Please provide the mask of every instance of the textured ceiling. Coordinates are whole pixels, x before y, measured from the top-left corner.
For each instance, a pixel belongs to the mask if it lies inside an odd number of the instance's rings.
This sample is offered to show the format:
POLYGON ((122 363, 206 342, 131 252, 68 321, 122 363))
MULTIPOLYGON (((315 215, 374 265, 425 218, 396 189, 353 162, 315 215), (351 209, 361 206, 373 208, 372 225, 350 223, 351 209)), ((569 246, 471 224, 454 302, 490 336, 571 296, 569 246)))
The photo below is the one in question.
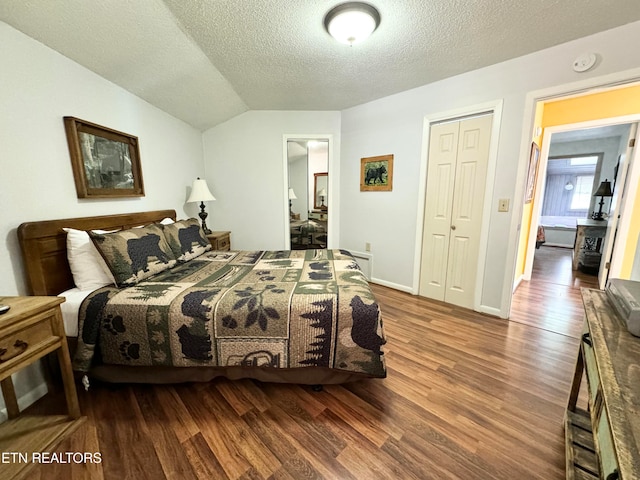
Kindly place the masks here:
POLYGON ((1 0, 0 9, 1 20, 175 116, 202 130, 249 110, 339 110, 522 55, 640 19, 638 0, 382 0, 367 0, 381 11, 381 25, 367 41, 351 47, 335 42, 323 29, 323 15, 340 0, 1 0))

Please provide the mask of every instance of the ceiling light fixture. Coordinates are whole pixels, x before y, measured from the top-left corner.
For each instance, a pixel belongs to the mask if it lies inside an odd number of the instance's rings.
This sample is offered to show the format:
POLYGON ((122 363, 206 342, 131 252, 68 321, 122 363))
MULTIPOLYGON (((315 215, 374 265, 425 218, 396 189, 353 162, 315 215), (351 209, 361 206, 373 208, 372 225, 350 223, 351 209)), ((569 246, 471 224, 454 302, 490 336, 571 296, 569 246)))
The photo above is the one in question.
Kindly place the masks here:
POLYGON ((324 19, 324 25, 328 33, 341 43, 352 45, 361 41, 369 37, 380 24, 380 14, 376 8, 366 3, 360 2, 348 2, 336 6, 327 13, 324 19))

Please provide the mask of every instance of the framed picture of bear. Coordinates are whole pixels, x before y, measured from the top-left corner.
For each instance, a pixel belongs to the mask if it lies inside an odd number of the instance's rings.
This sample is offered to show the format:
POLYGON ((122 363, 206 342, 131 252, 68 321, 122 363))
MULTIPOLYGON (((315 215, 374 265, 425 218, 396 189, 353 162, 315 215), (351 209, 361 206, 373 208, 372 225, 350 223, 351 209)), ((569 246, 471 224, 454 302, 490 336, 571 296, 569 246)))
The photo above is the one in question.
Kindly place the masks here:
POLYGON ((360 191, 392 191, 393 167, 393 161, 394 155, 387 155, 361 158, 361 166, 360 191))
POLYGON ((78 198, 144 197, 138 138, 128 134, 72 117, 64 117, 64 121, 74 177, 78 198))

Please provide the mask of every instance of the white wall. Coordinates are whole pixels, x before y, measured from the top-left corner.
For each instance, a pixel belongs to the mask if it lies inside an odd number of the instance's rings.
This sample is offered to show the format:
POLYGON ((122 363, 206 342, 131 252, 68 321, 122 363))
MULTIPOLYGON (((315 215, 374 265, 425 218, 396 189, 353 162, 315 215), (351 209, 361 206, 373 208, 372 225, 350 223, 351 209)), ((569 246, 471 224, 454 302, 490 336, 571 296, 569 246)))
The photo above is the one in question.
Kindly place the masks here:
MULTIPOLYGON (((176 209, 180 217, 187 214, 183 209, 187 188, 195 177, 203 172, 201 135, 198 131, 5 24, 0 22, 0 178, 0 233, 4 246, 0 251, 0 294, 9 296, 27 294, 16 230, 20 223, 27 221, 162 209, 176 209), (73 116, 138 136, 146 197, 114 200, 77 198, 62 116, 73 116)), ((42 380, 35 369, 17 374, 14 379, 19 398, 40 385, 42 380)), ((188 215, 196 214, 196 206, 189 206, 188 215)))
MULTIPOLYGON (((299 135, 300 139, 320 135, 332 135, 335 155, 339 153, 340 135, 340 112, 266 111, 250 111, 206 131, 203 136, 206 178, 217 201, 209 203, 210 220, 208 224, 214 230, 231 230, 231 244, 233 249, 282 249, 285 245, 285 220, 288 221, 288 201, 285 196, 285 176, 283 158, 283 135, 299 135)), ((337 166, 330 173, 338 181, 340 172, 337 166)))
POLYGON ((520 158, 525 100, 528 92, 640 67, 640 57, 627 52, 640 41, 640 21, 628 25, 489 67, 464 74, 362 105, 343 111, 341 142, 341 173, 340 192, 341 198, 340 247, 363 251, 365 242, 371 242, 373 258, 373 277, 411 290, 413 286, 414 256, 416 249, 416 222, 418 205, 425 200, 418 197, 423 128, 424 118, 436 116, 440 113, 503 99, 502 123, 498 147, 497 174, 491 195, 493 208, 489 221, 488 247, 481 304, 492 309, 502 308, 505 282, 510 282, 515 259, 505 255, 517 243, 517 233, 511 231, 511 216, 520 214, 521 199, 514 199, 519 163, 526 162, 526 158, 520 158), (393 192, 359 192, 360 158, 394 153, 393 192), (601 57, 594 71, 576 74, 571 67, 573 60, 583 52, 595 52, 601 57), (499 198, 511 199, 511 210, 508 214, 496 212, 499 198))

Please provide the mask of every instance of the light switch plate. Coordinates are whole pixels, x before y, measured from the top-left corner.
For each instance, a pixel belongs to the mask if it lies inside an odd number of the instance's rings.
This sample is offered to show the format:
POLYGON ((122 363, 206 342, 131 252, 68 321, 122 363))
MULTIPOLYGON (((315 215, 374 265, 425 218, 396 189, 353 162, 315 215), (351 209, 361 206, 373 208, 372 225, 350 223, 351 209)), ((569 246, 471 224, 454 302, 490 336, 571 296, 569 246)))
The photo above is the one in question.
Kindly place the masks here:
POLYGON ((499 199, 498 211, 501 212, 508 212, 509 210, 509 199, 499 199))

